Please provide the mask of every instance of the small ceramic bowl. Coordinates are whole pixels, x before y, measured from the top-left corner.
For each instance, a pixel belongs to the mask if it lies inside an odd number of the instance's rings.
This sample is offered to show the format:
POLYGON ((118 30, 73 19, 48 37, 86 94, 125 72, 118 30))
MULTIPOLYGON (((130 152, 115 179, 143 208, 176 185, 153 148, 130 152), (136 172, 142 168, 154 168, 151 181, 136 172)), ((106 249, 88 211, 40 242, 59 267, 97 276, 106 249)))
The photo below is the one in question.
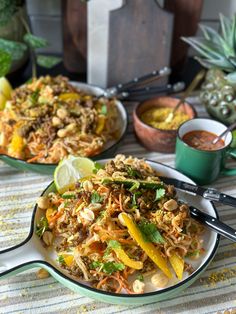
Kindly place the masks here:
MULTIPOLYGON (((175 147, 177 134, 177 130, 168 130, 158 129, 148 125, 141 120, 140 118, 143 112, 154 107, 163 107, 174 108, 179 100, 178 98, 168 97, 164 96, 162 97, 156 97, 140 103, 133 112, 134 127, 136 135, 142 144, 148 149, 154 151, 166 153, 172 153, 175 151, 175 147)), ((188 115, 190 120, 198 116, 193 106, 186 102, 178 108, 188 115)))

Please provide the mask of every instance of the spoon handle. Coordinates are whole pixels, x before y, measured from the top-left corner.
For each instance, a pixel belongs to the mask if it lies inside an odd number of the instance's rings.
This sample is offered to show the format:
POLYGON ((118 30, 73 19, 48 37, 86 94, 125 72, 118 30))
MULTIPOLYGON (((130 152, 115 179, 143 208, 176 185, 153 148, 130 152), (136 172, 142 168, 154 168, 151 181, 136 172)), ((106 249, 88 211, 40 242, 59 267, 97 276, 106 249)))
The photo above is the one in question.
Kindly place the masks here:
POLYGON ((235 127, 236 129, 236 122, 232 124, 228 127, 228 128, 213 140, 212 143, 215 144, 225 135, 230 131, 234 129, 235 127))
POLYGON ((192 206, 189 207, 190 211, 191 217, 206 225, 211 229, 229 239, 234 242, 236 242, 236 230, 232 228, 228 225, 222 222, 216 218, 209 215, 192 206))
POLYGON ((172 112, 174 114, 179 107, 185 100, 189 95, 197 86, 204 76, 206 71, 203 68, 195 77, 191 83, 185 91, 177 104, 174 108, 172 112))

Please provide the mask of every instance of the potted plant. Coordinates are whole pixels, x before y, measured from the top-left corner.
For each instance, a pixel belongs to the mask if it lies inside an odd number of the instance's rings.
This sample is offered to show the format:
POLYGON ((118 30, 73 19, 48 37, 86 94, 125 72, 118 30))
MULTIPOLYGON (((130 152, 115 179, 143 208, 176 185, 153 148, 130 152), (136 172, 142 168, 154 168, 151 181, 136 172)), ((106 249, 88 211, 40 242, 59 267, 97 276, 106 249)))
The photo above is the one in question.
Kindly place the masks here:
POLYGON ((220 14, 220 28, 219 32, 210 27, 204 25, 200 25, 203 35, 200 37, 182 37, 182 39, 196 50, 201 55, 195 57, 203 67, 209 69, 206 76, 205 81, 202 86, 202 90, 200 94, 200 99, 205 106, 210 115, 226 124, 230 124, 236 121, 236 15, 231 19, 220 14))
MULTIPOLYGON (((8 40, 16 42, 23 42, 23 37, 26 31, 22 23, 22 19, 26 19, 27 17, 25 6, 25 0, 2 0, 0 3, 0 49, 6 48, 4 40, 8 40)), ((20 51, 19 55, 16 51, 13 57, 10 72, 13 72, 20 68, 26 61, 28 57, 28 53, 27 49, 23 51, 20 51)))
POLYGON ((37 64, 43 67, 50 68, 57 64, 62 59, 52 56, 41 55, 37 53, 37 48, 42 48, 47 46, 48 42, 43 38, 33 35, 27 21, 27 16, 22 6, 25 2, 22 0, 5 0, 0 2, 0 110, 4 108, 6 101, 11 97, 11 88, 10 84, 5 77, 7 74, 19 68, 26 60, 26 59, 30 53, 32 64, 32 77, 37 77, 37 64), (15 28, 19 29, 19 33, 14 33, 15 28))

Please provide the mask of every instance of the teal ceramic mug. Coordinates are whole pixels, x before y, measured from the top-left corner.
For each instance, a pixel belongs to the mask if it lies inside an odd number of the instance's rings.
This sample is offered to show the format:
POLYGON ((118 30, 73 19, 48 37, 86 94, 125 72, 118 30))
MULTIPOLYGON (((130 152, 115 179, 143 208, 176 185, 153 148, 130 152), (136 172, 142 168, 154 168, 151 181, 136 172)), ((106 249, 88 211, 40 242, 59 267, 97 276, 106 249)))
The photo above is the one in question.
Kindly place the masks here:
POLYGON ((226 160, 230 157, 236 158, 236 148, 234 149, 230 147, 233 137, 230 131, 223 139, 226 145, 220 149, 212 151, 200 150, 192 147, 185 143, 182 138, 186 133, 198 130, 207 131, 219 135, 226 129, 226 126, 217 121, 205 118, 195 118, 197 119, 188 120, 180 126, 177 133, 175 166, 178 170, 190 177, 199 184, 204 185, 215 181, 220 174, 227 175, 236 175, 236 169, 228 168, 225 166, 226 160))

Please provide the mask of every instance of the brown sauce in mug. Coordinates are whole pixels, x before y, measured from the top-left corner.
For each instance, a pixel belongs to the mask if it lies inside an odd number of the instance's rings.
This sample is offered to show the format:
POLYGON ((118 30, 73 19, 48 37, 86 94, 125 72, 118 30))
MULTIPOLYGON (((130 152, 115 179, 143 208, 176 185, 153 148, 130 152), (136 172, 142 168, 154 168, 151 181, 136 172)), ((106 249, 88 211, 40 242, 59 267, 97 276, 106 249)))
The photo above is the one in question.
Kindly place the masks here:
POLYGON ((225 145, 224 141, 221 138, 216 144, 212 144, 212 142, 217 136, 216 134, 206 131, 197 130, 195 131, 191 131, 185 134, 182 139, 185 143, 194 148, 201 150, 211 151, 219 149, 224 147, 225 145))

